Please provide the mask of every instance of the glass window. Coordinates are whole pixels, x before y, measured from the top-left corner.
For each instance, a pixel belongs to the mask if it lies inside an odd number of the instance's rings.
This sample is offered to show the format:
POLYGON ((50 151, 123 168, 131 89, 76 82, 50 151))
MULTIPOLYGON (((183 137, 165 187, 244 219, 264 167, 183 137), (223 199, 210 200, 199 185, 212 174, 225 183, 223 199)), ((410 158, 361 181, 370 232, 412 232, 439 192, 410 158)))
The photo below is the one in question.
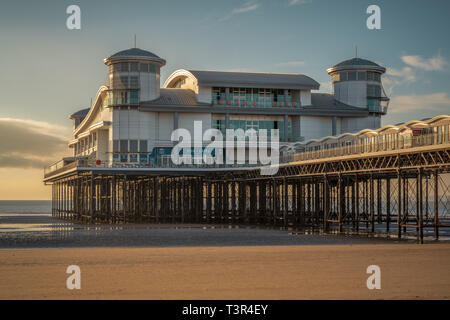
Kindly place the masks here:
POLYGON ((366 81, 367 79, 367 73, 365 71, 362 71, 358 72, 358 80, 361 81, 366 81))
POLYGON ((143 72, 149 72, 149 64, 143 63, 141 63, 140 66, 140 71, 143 72))
POLYGON ((130 140, 130 152, 138 152, 138 140, 130 140))
POLYGON ((355 81, 356 79, 356 71, 349 71, 348 74, 348 80, 351 81, 355 81))
POLYGON ((140 140, 139 152, 146 152, 148 151, 147 146, 147 140, 140 140))
POLYGON ((120 62, 119 69, 121 71, 129 71, 129 67, 127 62, 122 62, 121 64, 120 62))
POLYGON ((128 152, 128 140, 120 140, 120 152, 128 152))
POLYGON ((148 162, 147 158, 147 154, 140 154, 139 157, 139 162, 142 163, 146 163, 148 162))
POLYGON ((380 82, 380 74, 375 72, 367 72, 367 80, 370 81, 375 81, 380 82))
POLYGON ((139 102, 139 92, 137 91, 131 91, 130 94, 130 103, 133 104, 138 104, 139 102))
POLYGON ((378 73, 374 73, 374 81, 380 82, 381 80, 381 75, 378 73))
MULTIPOLYGON (((229 88, 229 95, 228 100, 232 105, 246 108, 255 106, 262 107, 287 107, 292 106, 292 90, 274 89, 244 88, 229 88)), ((226 100, 226 88, 213 87, 212 92, 212 100, 213 104, 229 104, 226 100)))
POLYGON ((120 161, 121 163, 128 162, 128 155, 126 154, 120 154, 120 161))
POLYGON ((130 77, 130 88, 139 88, 139 77, 135 76, 131 76, 133 77, 130 77))
POLYGON ((135 72, 139 71, 138 68, 139 68, 139 64, 137 62, 134 62, 130 63, 130 70, 131 72, 135 72))
POLYGON ((212 98, 213 104, 225 104, 226 102, 226 90, 225 88, 213 87, 212 94, 212 98))
POLYGON ((128 87, 128 83, 129 77, 127 76, 120 76, 120 84, 122 88, 126 88, 128 87))
POLYGON ((127 104, 128 102, 128 92, 124 91, 126 92, 120 92, 120 100, 119 104, 127 104))
POLYGON ((381 87, 378 85, 368 85, 367 88, 367 96, 370 97, 381 97, 381 87))
POLYGON ((340 81, 346 81, 348 80, 347 76, 347 72, 340 72, 340 81))
POLYGON ((118 152, 119 150, 119 140, 113 140, 113 152, 118 152))
POLYGON ((137 154, 130 154, 130 162, 136 163, 137 161, 137 154))
POLYGON ((381 97, 381 87, 379 86, 375 86, 375 97, 381 97))

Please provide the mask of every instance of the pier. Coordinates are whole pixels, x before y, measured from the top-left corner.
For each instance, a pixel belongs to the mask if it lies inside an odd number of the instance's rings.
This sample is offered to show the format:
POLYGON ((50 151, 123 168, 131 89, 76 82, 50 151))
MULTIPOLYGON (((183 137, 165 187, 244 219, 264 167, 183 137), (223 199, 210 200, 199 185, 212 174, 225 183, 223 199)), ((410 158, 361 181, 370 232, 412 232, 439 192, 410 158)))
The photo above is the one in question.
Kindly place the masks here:
POLYGON ((271 176, 260 175, 260 167, 172 167, 156 168, 124 167, 90 164, 83 160, 73 162, 46 173, 45 182, 52 185, 52 215, 57 218, 74 220, 87 223, 189 223, 269 226, 297 230, 310 230, 320 232, 379 234, 399 238, 414 235, 421 244, 427 235, 439 240, 440 230, 450 227, 450 142, 433 135, 427 138, 421 137, 422 143, 413 143, 414 147, 399 147, 386 150, 378 147, 367 151, 366 146, 356 145, 328 150, 304 152, 285 157, 276 174, 271 176))

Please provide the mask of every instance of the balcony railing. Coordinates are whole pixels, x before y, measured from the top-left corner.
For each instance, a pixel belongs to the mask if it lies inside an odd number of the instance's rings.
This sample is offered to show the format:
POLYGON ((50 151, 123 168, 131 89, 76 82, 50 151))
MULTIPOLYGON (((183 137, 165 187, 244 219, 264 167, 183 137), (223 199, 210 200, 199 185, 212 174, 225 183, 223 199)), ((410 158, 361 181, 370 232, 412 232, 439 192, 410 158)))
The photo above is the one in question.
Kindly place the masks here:
MULTIPOLYGON (((402 138, 383 142, 364 144, 354 144, 346 146, 334 148, 281 155, 279 159, 279 163, 284 163, 347 156, 351 155, 393 151, 425 146, 447 144, 450 142, 450 137, 449 133, 439 133, 434 134, 429 134, 414 136, 405 136, 402 138)), ((66 159, 59 161, 44 169, 44 176, 46 177, 77 167, 108 168, 205 168, 239 168, 258 167, 262 164, 207 164, 203 163, 199 164, 188 164, 176 165, 171 160, 170 155, 159 156, 155 164, 138 162, 134 163, 127 162, 123 163, 115 161, 102 161, 86 159, 79 159, 71 161, 66 159)))
POLYGON ((434 145, 444 144, 448 144, 450 140, 450 137, 448 133, 443 133, 439 134, 435 133, 436 134, 427 134, 415 136, 405 136, 402 138, 396 140, 365 144, 356 144, 340 147, 304 152, 282 155, 280 162, 283 163, 301 161, 311 160, 325 158, 340 157, 350 155, 367 153, 384 152, 407 149, 411 148, 434 145))
POLYGON ((248 108, 255 107, 264 108, 279 107, 292 108, 299 107, 300 103, 296 102, 270 101, 265 101, 259 102, 261 101, 239 100, 217 100, 213 99, 213 106, 226 106, 235 107, 248 108))

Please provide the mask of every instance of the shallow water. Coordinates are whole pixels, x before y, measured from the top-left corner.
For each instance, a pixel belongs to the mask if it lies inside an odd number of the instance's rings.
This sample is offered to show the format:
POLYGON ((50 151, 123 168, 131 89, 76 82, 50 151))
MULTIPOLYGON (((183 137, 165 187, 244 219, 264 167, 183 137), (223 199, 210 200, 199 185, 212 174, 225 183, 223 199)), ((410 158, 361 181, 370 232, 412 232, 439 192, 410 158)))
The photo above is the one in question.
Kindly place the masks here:
MULTIPOLYGON (((274 228, 254 227, 237 227, 200 224, 117 224, 111 225, 107 224, 91 225, 79 224, 54 218, 50 215, 51 201, 0 201, 0 248, 67 248, 100 247, 170 247, 193 246, 259 246, 282 245, 302 245, 388 243, 399 242, 394 239, 387 239, 383 236, 375 237, 368 237, 364 235, 324 235, 313 233, 307 234, 287 231, 274 228)), ((414 236, 408 238, 414 242, 414 236)))
POLYGON ((64 248, 87 247, 171 247, 194 246, 251 246, 274 245, 300 245, 343 244, 386 243, 386 239, 371 239, 364 237, 313 234, 309 235, 291 233, 284 230, 269 229, 250 227, 239 227, 200 225, 137 224, 115 225, 82 225, 53 218, 48 214, 0 214, 0 248, 64 248))
POLYGON ((0 200, 0 213, 44 213, 46 214, 51 213, 51 200, 0 200))

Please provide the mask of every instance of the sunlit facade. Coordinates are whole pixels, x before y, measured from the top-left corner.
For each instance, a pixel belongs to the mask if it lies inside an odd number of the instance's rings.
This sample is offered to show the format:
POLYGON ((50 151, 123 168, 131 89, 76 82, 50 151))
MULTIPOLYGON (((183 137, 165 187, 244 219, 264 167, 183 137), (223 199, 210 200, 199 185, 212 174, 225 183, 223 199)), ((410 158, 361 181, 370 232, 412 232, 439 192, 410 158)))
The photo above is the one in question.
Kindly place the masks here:
POLYGON ((116 53, 103 61, 109 67, 106 84, 100 88, 92 106, 72 114, 73 126, 73 138, 69 144, 75 158, 84 158, 102 163, 158 166, 170 161, 170 156, 174 143, 171 139, 172 130, 183 128, 193 132, 194 121, 202 121, 202 131, 212 128, 219 129, 224 135, 226 129, 279 129, 280 145, 359 131, 366 128, 377 129, 380 125, 380 117, 387 112, 387 99, 381 84, 381 77, 386 69, 372 62, 356 58, 345 61, 327 70, 332 79, 333 93, 328 94, 311 92, 319 89, 319 83, 306 75, 192 70, 180 69, 171 74, 161 87, 160 82, 160 68, 166 64, 165 60, 148 51, 134 48, 116 53))

